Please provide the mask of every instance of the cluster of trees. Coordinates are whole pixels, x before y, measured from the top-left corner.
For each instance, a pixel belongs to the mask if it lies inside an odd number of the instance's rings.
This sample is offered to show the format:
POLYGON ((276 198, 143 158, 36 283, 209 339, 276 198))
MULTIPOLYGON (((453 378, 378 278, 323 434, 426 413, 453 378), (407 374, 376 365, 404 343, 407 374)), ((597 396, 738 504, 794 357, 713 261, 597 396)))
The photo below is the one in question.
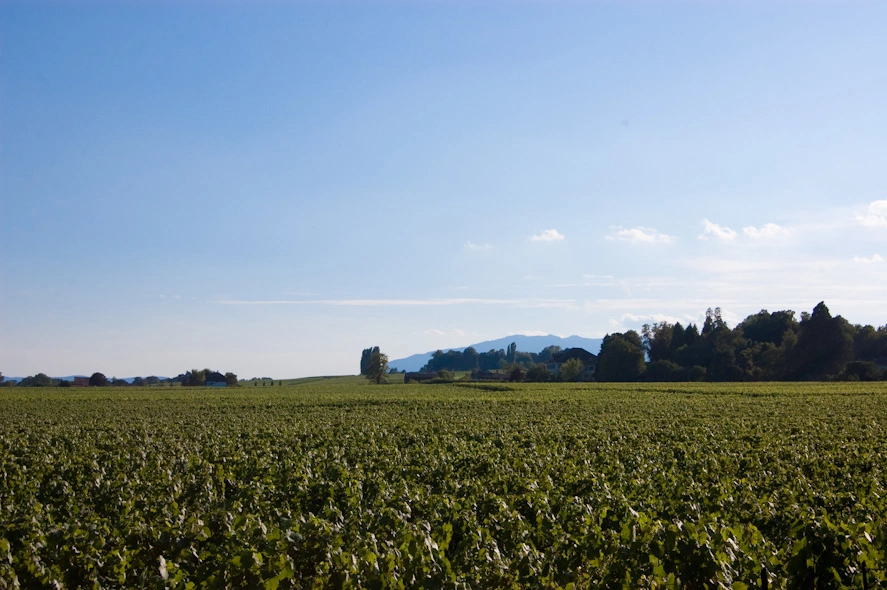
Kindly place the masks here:
POLYGON ((606 335, 597 361, 596 376, 597 381, 757 381, 780 380, 887 380, 887 325, 879 328, 851 324, 841 316, 833 317, 825 303, 821 302, 809 313, 803 311, 799 321, 791 310, 771 312, 764 310, 748 317, 731 329, 722 318, 720 308, 708 309, 701 331, 696 325, 664 322, 644 325, 640 334, 635 331, 606 335))
POLYGON ((360 363, 360 374, 364 376, 372 383, 380 384, 387 381, 386 375, 388 374, 388 359, 387 355, 381 352, 378 346, 374 346, 363 350, 360 363))
POLYGON ((560 346, 553 345, 545 348, 539 353, 534 353, 518 351, 515 343, 511 343, 507 349, 492 350, 480 354, 472 347, 467 348, 463 351, 451 350, 445 352, 438 350, 433 353, 432 357, 420 372, 463 371, 490 371, 519 368, 525 371, 546 363, 556 354, 562 351, 560 346))
POLYGON ((194 386, 196 387, 203 386, 208 382, 225 382, 227 386, 238 386, 238 380, 237 375, 231 372, 227 372, 223 376, 220 372, 205 368, 206 369, 200 370, 195 369, 179 375, 172 380, 175 382, 180 382, 182 386, 194 386))

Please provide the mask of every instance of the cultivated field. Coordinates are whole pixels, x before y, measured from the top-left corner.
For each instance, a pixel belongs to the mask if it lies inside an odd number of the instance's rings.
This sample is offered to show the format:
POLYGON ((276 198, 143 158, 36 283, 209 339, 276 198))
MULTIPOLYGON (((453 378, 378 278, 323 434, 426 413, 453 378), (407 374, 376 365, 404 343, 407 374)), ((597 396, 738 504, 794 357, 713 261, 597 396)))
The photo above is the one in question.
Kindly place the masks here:
POLYGON ((771 588, 863 587, 863 565, 869 588, 887 586, 887 384, 439 385, 374 386, 323 380, 279 387, 220 390, 165 388, 67 390, 0 389, 0 587, 192 588, 199 587, 309 588, 313 587, 760 588, 764 578, 771 588))

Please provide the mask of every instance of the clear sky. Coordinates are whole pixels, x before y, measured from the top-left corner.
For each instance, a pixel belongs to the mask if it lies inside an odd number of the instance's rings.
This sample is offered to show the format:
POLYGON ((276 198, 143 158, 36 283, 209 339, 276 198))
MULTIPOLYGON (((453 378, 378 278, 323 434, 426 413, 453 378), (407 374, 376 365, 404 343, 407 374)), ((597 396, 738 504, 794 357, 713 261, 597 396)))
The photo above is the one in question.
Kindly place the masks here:
POLYGON ((706 307, 720 306, 730 326, 760 309, 810 311, 820 300, 855 324, 887 324, 887 2, 828 1, 533 2, 529 1, 311 2, 1 2, 0 7, 0 370, 6 375, 170 375, 205 366, 249 378, 356 373, 362 348, 377 345, 392 358, 519 333, 600 336, 654 321, 702 321, 706 307))

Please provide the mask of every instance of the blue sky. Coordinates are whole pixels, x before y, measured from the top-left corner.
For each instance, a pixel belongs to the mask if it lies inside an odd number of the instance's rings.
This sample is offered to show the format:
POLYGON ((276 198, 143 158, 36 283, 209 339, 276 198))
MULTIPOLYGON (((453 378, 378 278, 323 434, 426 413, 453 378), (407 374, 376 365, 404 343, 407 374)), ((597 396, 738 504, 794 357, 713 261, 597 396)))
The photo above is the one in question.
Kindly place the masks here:
POLYGON ((56 374, 173 375, 195 367, 277 378, 356 372, 361 349, 377 344, 392 358, 519 333, 599 336, 654 321, 701 321, 707 307, 720 306, 730 326, 762 309, 809 311, 821 300, 853 323, 884 325, 887 296, 887 67, 887 4, 880 2, 702 2, 616 2, 0 2, 0 370, 6 375, 56 374))

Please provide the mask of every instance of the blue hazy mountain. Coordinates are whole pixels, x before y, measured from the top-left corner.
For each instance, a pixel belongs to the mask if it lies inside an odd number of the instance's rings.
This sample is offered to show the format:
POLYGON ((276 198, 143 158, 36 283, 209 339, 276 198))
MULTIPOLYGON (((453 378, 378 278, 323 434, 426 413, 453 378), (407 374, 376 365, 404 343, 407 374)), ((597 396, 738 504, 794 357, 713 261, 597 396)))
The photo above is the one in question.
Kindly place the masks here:
MULTIPOLYGON (((556 345, 563 349, 570 348, 582 348, 594 354, 598 354, 600 350, 602 339, 593 339, 576 336, 571 336, 564 338, 553 335, 541 336, 513 335, 494 340, 486 341, 459 348, 441 349, 445 352, 449 350, 463 351, 467 348, 472 347, 476 349, 478 353, 488 352, 492 350, 507 349, 511 343, 515 343, 518 351, 538 353, 548 346, 556 345)), ((420 370, 428 361, 435 351, 412 355, 408 357, 389 361, 389 368, 411 372, 420 370)))

